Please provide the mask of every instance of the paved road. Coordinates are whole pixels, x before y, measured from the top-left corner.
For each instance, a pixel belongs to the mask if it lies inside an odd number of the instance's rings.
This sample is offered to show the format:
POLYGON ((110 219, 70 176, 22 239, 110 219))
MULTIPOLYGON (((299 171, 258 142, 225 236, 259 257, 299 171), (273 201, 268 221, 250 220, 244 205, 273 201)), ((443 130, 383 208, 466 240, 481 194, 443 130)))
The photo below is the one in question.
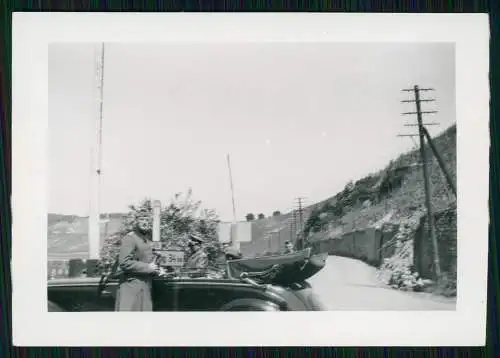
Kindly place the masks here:
POLYGON ((326 305, 328 310, 455 310, 455 299, 442 298, 423 293, 397 291, 382 284, 376 279, 376 269, 358 260, 334 256, 329 256, 326 266, 316 275, 308 280, 322 301, 326 305))

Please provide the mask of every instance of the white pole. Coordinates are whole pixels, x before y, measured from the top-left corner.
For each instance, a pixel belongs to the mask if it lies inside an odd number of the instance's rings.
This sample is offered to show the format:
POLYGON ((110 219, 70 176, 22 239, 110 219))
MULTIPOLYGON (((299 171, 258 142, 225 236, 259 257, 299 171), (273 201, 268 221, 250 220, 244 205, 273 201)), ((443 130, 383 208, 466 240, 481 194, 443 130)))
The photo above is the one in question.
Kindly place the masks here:
POLYGON ((103 91, 104 57, 104 43, 102 43, 96 52, 96 78, 98 101, 95 125, 95 141, 92 153, 92 164, 90 194, 90 209, 88 233, 89 245, 89 259, 98 259, 100 255, 101 242, 100 231, 100 197, 101 171, 102 126, 103 91))
POLYGON ((160 232, 161 210, 161 203, 158 199, 153 202, 153 223, 152 236, 152 240, 158 247, 161 240, 160 236, 160 232))
POLYGON ((238 244, 236 234, 237 227, 236 226, 237 222, 236 217, 236 212, 234 196, 234 189, 233 184, 231 167, 230 160, 230 156, 231 155, 227 154, 227 159, 229 175, 230 184, 232 201, 233 215, 233 222, 231 226, 230 234, 231 238, 231 242, 232 246, 238 248, 238 244))

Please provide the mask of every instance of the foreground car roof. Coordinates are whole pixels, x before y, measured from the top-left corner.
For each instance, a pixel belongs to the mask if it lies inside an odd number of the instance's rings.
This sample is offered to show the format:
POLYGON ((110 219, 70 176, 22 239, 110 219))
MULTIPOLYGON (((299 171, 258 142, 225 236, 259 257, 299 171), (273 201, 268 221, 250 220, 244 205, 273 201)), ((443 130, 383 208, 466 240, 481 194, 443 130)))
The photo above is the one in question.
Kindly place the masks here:
MULTIPOLYGON (((48 282, 48 287, 67 286, 87 286, 98 285, 101 279, 100 277, 82 277, 78 278, 62 278, 50 280, 48 282)), ((207 278, 183 278, 175 279, 155 278, 154 280, 162 281, 163 280, 171 282, 177 282, 181 283, 185 282, 200 283, 204 283, 230 285, 243 285, 248 286, 249 284, 239 280, 231 279, 219 279, 207 278)), ((115 279, 114 282, 118 282, 115 279)))
POLYGON ((48 285, 49 287, 54 286, 70 286, 77 285, 75 286, 84 285, 98 285, 101 279, 100 277, 83 277, 79 278, 61 278, 50 280, 48 281, 48 285))

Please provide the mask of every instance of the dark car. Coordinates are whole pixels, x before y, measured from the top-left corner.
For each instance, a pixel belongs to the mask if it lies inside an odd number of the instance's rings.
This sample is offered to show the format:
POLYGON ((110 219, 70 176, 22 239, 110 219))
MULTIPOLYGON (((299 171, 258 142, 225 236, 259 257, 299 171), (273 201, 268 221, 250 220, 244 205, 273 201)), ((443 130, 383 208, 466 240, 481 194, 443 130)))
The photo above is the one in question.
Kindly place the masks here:
MULTIPOLYGON (((315 311, 324 310, 324 307, 314 293, 311 286, 304 278, 316 273, 319 269, 318 260, 306 261, 314 264, 300 265, 300 272, 308 272, 304 274, 295 274, 293 279, 284 280, 279 278, 278 272, 286 273, 286 277, 290 277, 291 271, 275 265, 258 273, 239 273, 240 268, 244 267, 245 261, 241 259, 241 263, 235 262, 231 272, 238 272, 238 279, 232 277, 226 278, 160 277, 153 279, 153 311, 315 311), (306 269, 312 265, 315 270, 306 269)), ((115 300, 118 283, 117 279, 105 282, 104 278, 94 277, 57 279, 48 281, 48 312, 74 311, 114 311, 115 300)))
MULTIPOLYGON (((153 281, 153 303, 155 311, 297 311, 322 310, 323 307, 314 294, 310 285, 305 282, 292 284, 286 287, 268 284, 261 285, 235 280, 193 279, 170 280, 158 278, 153 281)), ((78 278, 76 279, 59 279, 50 281, 48 288, 48 312, 67 311, 114 311, 117 282, 110 282, 102 292, 99 288, 100 278, 78 278)))

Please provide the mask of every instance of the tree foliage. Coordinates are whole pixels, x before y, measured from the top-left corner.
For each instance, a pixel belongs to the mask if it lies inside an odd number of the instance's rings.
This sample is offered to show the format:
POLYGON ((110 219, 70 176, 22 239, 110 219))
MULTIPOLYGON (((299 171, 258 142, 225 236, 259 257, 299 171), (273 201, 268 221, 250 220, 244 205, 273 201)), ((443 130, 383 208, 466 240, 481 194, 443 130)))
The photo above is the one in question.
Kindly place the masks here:
POLYGON ((311 232, 317 232, 321 230, 322 226, 324 223, 322 219, 321 218, 322 211, 318 209, 313 209, 310 215, 305 224, 304 231, 304 232, 306 236, 311 232))
POLYGON ((275 216, 280 216, 281 214, 282 213, 278 210, 274 211, 272 215, 275 216))
POLYGON ((245 217, 247 222, 249 222, 255 220, 255 215, 252 213, 247 213, 245 217))
MULTIPOLYGON (((212 209, 205 209, 201 207, 201 201, 197 201, 193 199, 191 190, 189 190, 185 196, 178 192, 170 201, 170 203, 162 208, 160 216, 160 240, 165 243, 167 247, 182 249, 187 251, 187 239, 186 234, 190 233, 203 237, 207 245, 207 253, 211 256, 217 256, 221 249, 220 245, 217 241, 217 227, 219 220, 217 213, 212 209)), ((112 237, 106 238, 101 252, 101 256, 104 261, 113 261, 118 252, 121 238, 130 232, 135 227, 138 217, 145 216, 149 218, 152 227, 153 215, 153 203, 151 199, 146 198, 136 205, 130 205, 128 214, 123 223, 123 228, 120 233, 112 237)))
POLYGON ((258 219, 260 220, 265 219, 265 215, 263 213, 259 213, 258 215, 258 219))

